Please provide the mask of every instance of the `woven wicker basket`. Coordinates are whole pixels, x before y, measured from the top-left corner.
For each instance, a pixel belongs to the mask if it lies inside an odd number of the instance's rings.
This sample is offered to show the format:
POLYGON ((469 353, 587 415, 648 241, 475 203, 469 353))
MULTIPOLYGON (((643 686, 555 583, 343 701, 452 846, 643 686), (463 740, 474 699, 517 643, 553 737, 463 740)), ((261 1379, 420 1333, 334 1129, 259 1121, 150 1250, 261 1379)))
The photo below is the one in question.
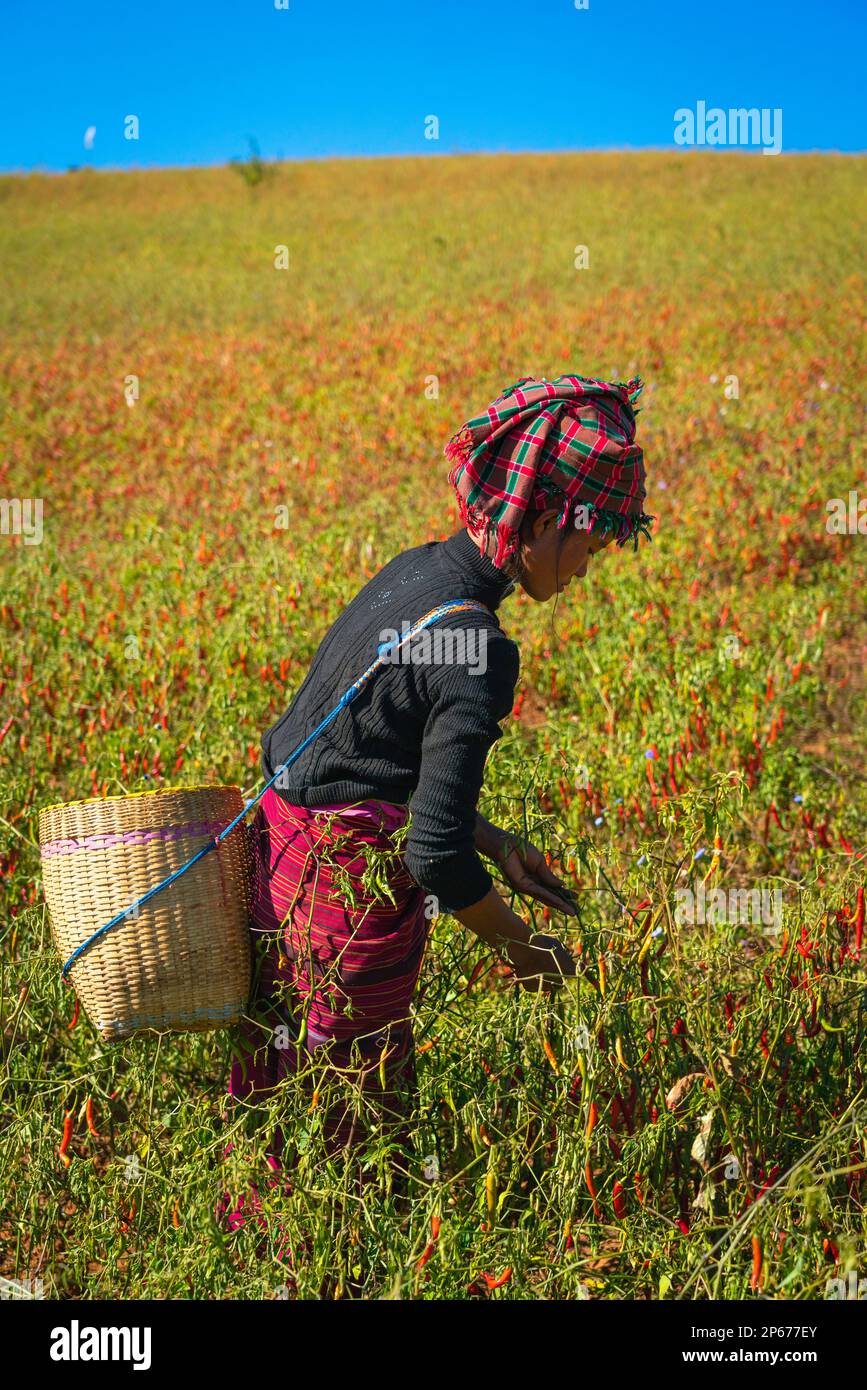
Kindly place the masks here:
MULTIPOLYGON (((248 834, 242 822, 218 847, 129 918, 117 924, 85 950, 68 972, 87 1014, 104 1039, 119 1040, 144 1031, 204 1031, 235 1023, 244 1009, 250 982, 249 920, 251 863, 248 834)), ((40 812, 39 825, 44 889, 56 945, 64 961, 94 932, 200 851, 244 808, 240 789, 224 786, 205 786, 95 799, 50 807, 40 812)))

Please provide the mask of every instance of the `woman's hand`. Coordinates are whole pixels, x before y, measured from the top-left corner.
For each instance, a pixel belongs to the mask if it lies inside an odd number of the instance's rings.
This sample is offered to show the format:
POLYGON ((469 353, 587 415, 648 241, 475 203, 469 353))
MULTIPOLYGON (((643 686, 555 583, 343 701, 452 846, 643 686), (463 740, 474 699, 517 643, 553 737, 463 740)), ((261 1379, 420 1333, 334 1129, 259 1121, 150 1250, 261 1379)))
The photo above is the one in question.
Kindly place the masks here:
POLYGON ((476 847, 499 864, 507 882, 514 891, 523 896, 530 897, 570 916, 577 916, 577 910, 569 890, 549 869, 543 853, 535 846, 523 843, 477 815, 476 847))
POLYGON ((550 993, 561 986, 564 979, 577 973, 574 959, 564 945, 554 937, 531 931, 523 920, 516 915, 493 886, 482 900, 453 913, 457 920, 474 932, 477 936, 503 954, 513 966, 519 983, 526 989, 550 993))
POLYGON ((574 977, 576 973, 575 961, 566 947, 554 937, 535 933, 527 942, 511 942, 507 949, 507 955, 515 970, 517 981, 522 987, 533 992, 553 993, 561 987, 566 978, 574 977))

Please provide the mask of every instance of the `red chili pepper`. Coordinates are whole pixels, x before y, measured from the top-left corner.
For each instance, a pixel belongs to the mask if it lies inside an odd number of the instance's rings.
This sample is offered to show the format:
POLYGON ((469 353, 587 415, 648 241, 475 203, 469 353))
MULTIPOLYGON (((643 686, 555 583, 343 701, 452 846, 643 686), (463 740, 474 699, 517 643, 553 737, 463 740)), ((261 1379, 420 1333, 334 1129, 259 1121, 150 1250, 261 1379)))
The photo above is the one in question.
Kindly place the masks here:
POLYGON ((424 1251, 416 1263, 416 1268, 420 1270, 426 1265, 432 1254, 435 1247, 433 1241, 430 1241, 426 1246, 424 1251))
POLYGON ((473 969, 466 987, 466 994, 469 995, 475 983, 487 967, 489 963, 485 958, 482 958, 473 969))
POLYGON ((86 1106, 86 1117, 88 1129, 93 1137, 100 1138, 101 1136, 96 1128, 93 1116, 93 1109, 94 1103, 92 1097, 88 1099, 86 1106))
POLYGON ((641 964, 640 975, 642 994, 647 997, 650 993, 648 980, 649 962, 649 958, 645 956, 641 964))
POLYGON ((61 1143, 58 1150, 58 1153, 65 1167, 71 1167, 71 1160, 68 1155, 67 1150, 72 1137, 73 1129, 73 1112, 69 1109, 65 1114, 65 1118, 61 1143))
POLYGON ((774 1165, 771 1169, 767 1177, 756 1194, 756 1202, 762 1197, 765 1192, 775 1180, 780 1170, 779 1165, 774 1165))
POLYGON ((496 1277, 482 1271, 482 1276, 487 1286, 488 1290, 493 1290, 503 1286, 511 1280, 512 1272, 512 1267, 507 1267, 500 1276, 496 1277))
POLYGON ((795 944, 796 949, 805 960, 812 959, 815 943, 809 937, 805 926, 802 926, 800 939, 795 944))
POLYGON ((617 1091, 612 1100, 610 1110, 610 1119, 612 1128, 616 1128, 621 1118, 625 1124, 627 1123, 624 1105, 621 1095, 617 1091))
POLYGON ((598 1219, 601 1214, 600 1207, 597 1198, 597 1190, 595 1186, 589 1159, 585 1165, 585 1180, 592 1199, 594 1214, 598 1219))
POLYGON ((67 1027, 67 1031, 73 1030, 79 1018, 80 1002, 77 996, 74 1005, 74 1010, 72 1018, 67 1027))
POLYGON ((754 1290, 760 1287, 762 1271, 762 1249, 760 1239, 755 1234, 752 1238, 752 1270, 750 1284, 751 1288, 754 1290))
POLYGON ((0 731, 0 744, 2 744, 12 725, 15 716, 10 716, 0 731))
POLYGON ((620 1220, 624 1219, 627 1213, 627 1205, 622 1183, 619 1181, 615 1181, 612 1195, 615 1214, 620 1220))
POLYGON ((812 848, 815 848, 815 837, 812 820, 810 813, 806 811, 802 811, 802 822, 806 829, 809 843, 812 848))

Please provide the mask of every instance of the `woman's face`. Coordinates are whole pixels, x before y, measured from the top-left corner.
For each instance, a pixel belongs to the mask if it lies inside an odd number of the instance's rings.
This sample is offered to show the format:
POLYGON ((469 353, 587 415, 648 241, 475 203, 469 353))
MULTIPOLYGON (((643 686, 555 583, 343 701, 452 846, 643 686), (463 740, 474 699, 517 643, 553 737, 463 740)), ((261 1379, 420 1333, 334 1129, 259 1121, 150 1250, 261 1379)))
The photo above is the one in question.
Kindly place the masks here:
POLYGON ((556 593, 563 591, 573 579, 579 580, 585 577, 592 558, 605 549, 614 539, 612 530, 604 533, 576 529, 570 520, 563 529, 557 527, 558 510, 550 509, 539 514, 529 527, 529 535, 522 538, 522 574, 519 582, 528 595, 538 601, 546 601, 556 593))

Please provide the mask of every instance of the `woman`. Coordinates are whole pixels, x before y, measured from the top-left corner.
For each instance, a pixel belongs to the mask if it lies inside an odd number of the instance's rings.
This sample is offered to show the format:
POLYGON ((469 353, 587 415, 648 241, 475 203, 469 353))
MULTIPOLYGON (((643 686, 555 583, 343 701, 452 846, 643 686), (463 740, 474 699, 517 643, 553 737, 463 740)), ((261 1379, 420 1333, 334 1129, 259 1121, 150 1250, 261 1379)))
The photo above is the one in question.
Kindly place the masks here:
MULTIPOLYGON (((376 655, 422 616, 454 599, 470 603, 391 653, 363 691, 280 777, 261 803, 254 828, 258 856, 252 927, 261 947, 255 996, 263 1021, 248 1025, 230 1080, 233 1099, 257 1101, 300 1065, 313 1074, 316 1099, 325 1074, 343 1078, 342 1099, 325 1110, 326 1135, 335 1149, 361 1138, 365 1095, 373 1096, 377 1115, 405 1116, 415 1080, 411 1006, 432 914, 448 910, 465 928, 504 953, 524 987, 551 990, 576 968, 567 949, 556 938, 534 934, 498 893, 483 858, 493 861, 512 890, 570 915, 575 906, 539 851, 490 823, 476 811, 486 757, 514 703, 520 651, 501 629, 497 610, 516 584, 539 603, 563 591, 610 542, 648 535, 642 451, 635 443, 635 403, 642 382, 608 383, 570 374, 553 380, 524 378, 463 427, 446 448, 464 527, 446 540, 403 551, 367 583, 326 634, 290 707, 262 739, 264 772, 271 778, 376 655)), ((268 1161, 279 1171, 283 1137, 276 1132, 268 1161)), ((255 1192, 233 1215, 237 1225, 256 1203, 255 1192)))

